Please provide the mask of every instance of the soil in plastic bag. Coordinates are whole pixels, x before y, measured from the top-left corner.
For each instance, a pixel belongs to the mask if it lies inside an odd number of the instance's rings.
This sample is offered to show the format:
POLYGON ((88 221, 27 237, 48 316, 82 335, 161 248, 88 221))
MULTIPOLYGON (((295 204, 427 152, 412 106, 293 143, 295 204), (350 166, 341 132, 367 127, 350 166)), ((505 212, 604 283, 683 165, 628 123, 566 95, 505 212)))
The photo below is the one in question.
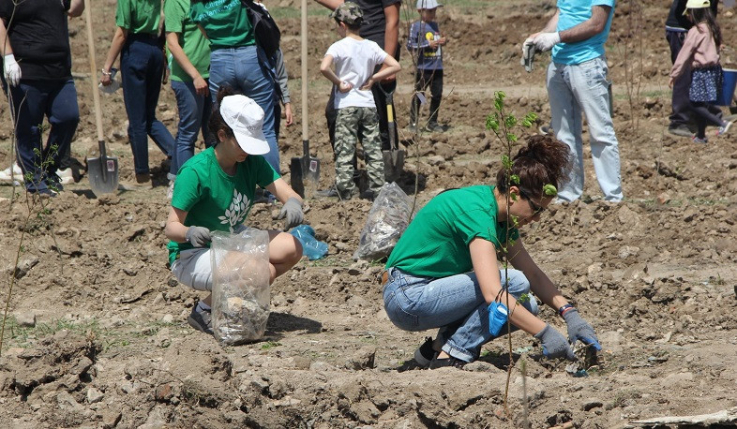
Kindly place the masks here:
POLYGON ((267 232, 251 228, 247 228, 236 235, 223 232, 215 232, 212 237, 211 252, 213 271, 212 326, 214 335, 222 344, 235 345, 257 340, 263 337, 269 315, 270 293, 269 281, 270 275, 268 253, 269 238, 267 232))
POLYGON ((411 208, 407 194, 394 182, 384 185, 375 199, 367 218, 366 224, 361 231, 359 245, 353 256, 354 261, 360 259, 374 261, 382 259, 388 256, 394 248, 400 237, 409 224, 411 208))

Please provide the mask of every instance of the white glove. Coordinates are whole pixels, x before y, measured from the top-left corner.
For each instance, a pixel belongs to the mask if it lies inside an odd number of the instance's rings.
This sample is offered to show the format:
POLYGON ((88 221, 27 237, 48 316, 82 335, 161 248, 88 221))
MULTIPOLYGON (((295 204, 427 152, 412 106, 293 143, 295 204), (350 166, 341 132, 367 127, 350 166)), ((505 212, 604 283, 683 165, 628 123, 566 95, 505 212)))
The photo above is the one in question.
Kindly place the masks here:
POLYGON ((541 33, 536 36, 532 41, 532 42, 536 47, 539 51, 547 51, 551 49, 555 45, 561 42, 560 34, 557 32, 552 33, 541 33))
POLYGON ((17 86, 21 79, 21 69, 15 59, 14 54, 8 54, 3 57, 4 72, 4 76, 6 80, 10 86, 17 86))

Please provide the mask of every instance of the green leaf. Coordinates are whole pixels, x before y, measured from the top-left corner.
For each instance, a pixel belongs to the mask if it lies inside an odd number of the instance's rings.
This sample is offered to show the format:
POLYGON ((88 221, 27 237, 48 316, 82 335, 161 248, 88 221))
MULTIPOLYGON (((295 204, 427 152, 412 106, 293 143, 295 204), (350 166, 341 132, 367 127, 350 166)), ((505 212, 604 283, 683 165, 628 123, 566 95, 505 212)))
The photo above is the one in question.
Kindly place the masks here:
POLYGON ((507 133, 507 138, 511 143, 517 142, 518 138, 515 134, 511 133, 507 133))
POLYGON ((551 184, 547 184, 543 186, 543 194, 548 197, 553 197, 557 196, 557 190, 555 186, 551 184))
POLYGON ((507 128, 512 128, 517 124, 517 120, 515 116, 510 115, 505 118, 505 124, 507 128))
POLYGON ((495 115, 488 115, 486 119, 486 129, 491 130, 495 131, 493 132, 498 132, 499 128, 498 114, 493 114, 495 115))

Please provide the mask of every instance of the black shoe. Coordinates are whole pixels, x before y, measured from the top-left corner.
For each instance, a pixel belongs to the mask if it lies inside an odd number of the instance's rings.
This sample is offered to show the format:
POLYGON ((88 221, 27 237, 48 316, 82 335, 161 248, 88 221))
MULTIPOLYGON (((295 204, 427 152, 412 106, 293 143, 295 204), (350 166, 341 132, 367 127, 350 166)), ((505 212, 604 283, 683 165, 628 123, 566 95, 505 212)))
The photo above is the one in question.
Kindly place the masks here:
POLYGON ((430 124, 429 122, 425 128, 425 131, 430 132, 434 132, 441 133, 446 131, 445 127, 435 122, 431 122, 430 124))
POLYGON ((337 189, 334 185, 329 188, 324 190, 317 190, 315 193, 316 196, 322 198, 339 197, 339 194, 337 189))
POLYGON ((466 362, 452 357, 442 359, 435 357, 430 363, 427 369, 436 369, 446 367, 452 367, 462 369, 466 362))
POLYGON ((426 337, 425 341, 419 348, 415 350, 414 356, 414 360, 417 364, 423 368, 427 368, 433 360, 437 357, 437 352, 433 348, 433 341, 432 337, 426 337))
POLYGON ((196 302, 193 307, 192 311, 187 320, 190 325, 197 330, 204 332, 211 335, 213 334, 212 327, 211 314, 211 310, 204 310, 198 313, 197 308, 198 304, 196 302))
POLYGON ((47 198, 51 197, 52 198, 57 196, 58 192, 53 189, 49 188, 44 188, 42 189, 28 189, 27 191, 32 194, 38 195, 43 198, 47 198))
POLYGON ((671 135, 682 137, 689 137, 689 138, 693 137, 693 133, 686 124, 681 124, 673 126, 669 126, 668 131, 671 135))

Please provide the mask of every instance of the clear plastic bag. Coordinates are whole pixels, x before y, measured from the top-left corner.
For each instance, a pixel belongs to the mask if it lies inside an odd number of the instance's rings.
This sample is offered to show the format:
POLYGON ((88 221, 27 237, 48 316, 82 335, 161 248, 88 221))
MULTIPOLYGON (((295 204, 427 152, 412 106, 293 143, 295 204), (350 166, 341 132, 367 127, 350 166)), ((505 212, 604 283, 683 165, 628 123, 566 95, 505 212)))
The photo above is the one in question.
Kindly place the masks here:
POLYGON ((408 196, 394 181, 384 185, 375 199, 364 227, 361 232, 359 245, 353 256, 354 261, 360 259, 374 261, 388 256, 409 224, 411 208, 408 196))
POLYGON ((238 234, 231 234, 217 231, 212 234, 211 259, 213 270, 212 326, 214 335, 222 344, 235 345, 260 339, 264 334, 269 315, 270 293, 269 281, 270 275, 268 250, 269 238, 267 232, 251 228, 246 228, 238 234))

